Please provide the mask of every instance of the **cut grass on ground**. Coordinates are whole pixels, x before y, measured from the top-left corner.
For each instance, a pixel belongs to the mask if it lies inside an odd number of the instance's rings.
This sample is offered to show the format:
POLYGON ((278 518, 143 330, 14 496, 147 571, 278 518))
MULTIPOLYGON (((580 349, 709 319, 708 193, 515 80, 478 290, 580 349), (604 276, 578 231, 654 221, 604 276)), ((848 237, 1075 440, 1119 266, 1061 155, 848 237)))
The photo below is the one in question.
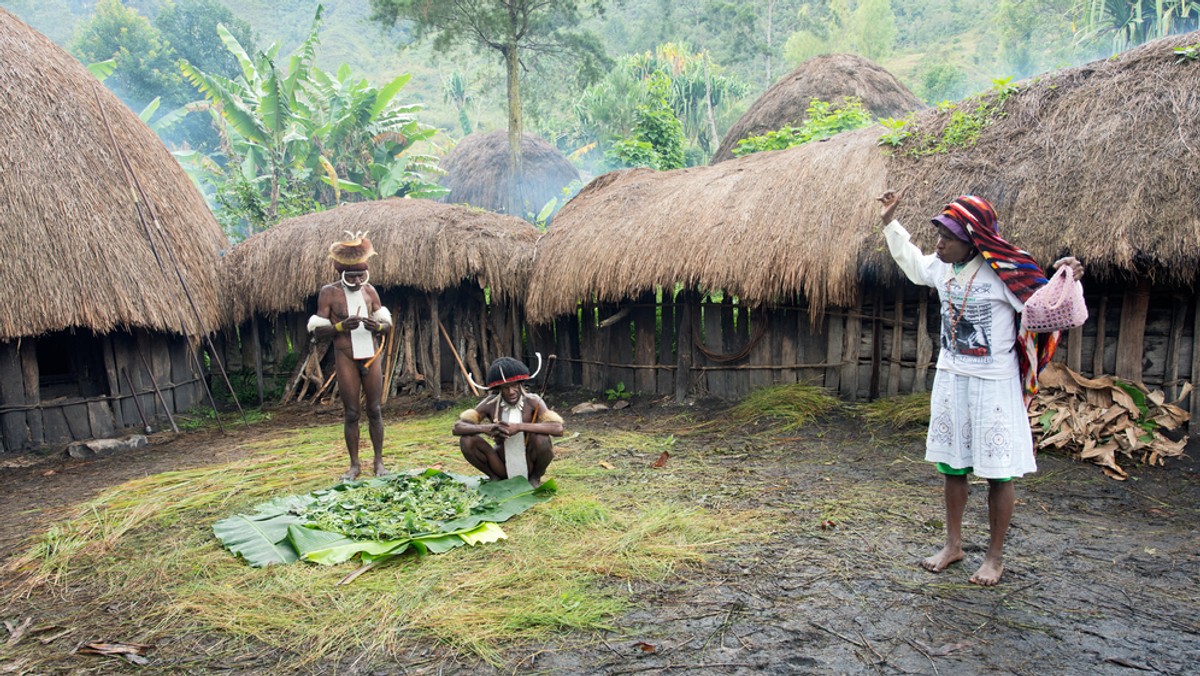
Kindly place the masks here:
MULTIPOLYGON (((404 556, 363 575, 348 586, 335 586, 356 564, 328 567, 300 564, 254 570, 220 547, 212 535, 213 522, 274 497, 305 492, 335 483, 345 463, 341 424, 308 428, 246 448, 244 458, 226 464, 154 475, 124 483, 83 504, 39 538, 4 571, 16 596, 61 597, 72 610, 52 622, 96 633, 83 638, 151 643, 196 632, 233 649, 273 650, 292 670, 346 660, 397 660, 417 643, 433 640, 498 665, 502 648, 570 629, 600 629, 631 605, 637 584, 660 582, 733 544, 766 536, 771 521, 743 511, 704 509, 690 499, 705 479, 703 473, 652 469, 648 460, 676 444, 676 437, 623 431, 580 435, 561 442, 551 473, 560 487, 556 498, 503 525, 509 540, 432 556, 404 556)), ((461 459, 450 431, 455 415, 451 412, 425 417, 411 417, 387 426, 386 462, 395 469, 419 468, 441 461, 450 472, 473 473, 461 459)), ((16 647, 39 670, 65 667, 66 650, 47 653, 22 644, 16 647)), ((159 664, 192 657, 159 647, 159 664)))
POLYGON ((743 424, 755 424, 768 420, 782 423, 778 429, 782 432, 793 431, 837 409, 840 405, 840 401, 825 389, 817 386, 798 384, 787 384, 762 388, 751 393, 731 410, 731 415, 734 420, 743 424))

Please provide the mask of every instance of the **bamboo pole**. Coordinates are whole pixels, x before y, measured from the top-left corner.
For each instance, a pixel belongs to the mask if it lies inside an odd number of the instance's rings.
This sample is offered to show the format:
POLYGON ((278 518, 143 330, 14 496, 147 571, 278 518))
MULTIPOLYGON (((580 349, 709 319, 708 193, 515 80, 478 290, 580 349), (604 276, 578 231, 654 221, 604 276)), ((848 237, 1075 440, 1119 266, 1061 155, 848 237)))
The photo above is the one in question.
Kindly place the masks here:
POLYGON ((159 401, 162 405, 174 433, 178 434, 180 431, 178 428, 170 407, 167 403, 158 385, 152 370, 140 347, 135 344, 135 348, 146 370, 155 392, 159 401))
POLYGON ((386 402, 389 396, 390 389, 397 348, 397 343, 395 336, 397 328, 394 322, 389 329, 387 340, 388 344, 385 356, 383 377, 384 381, 383 391, 381 397, 381 405, 386 402))
POLYGON ((467 385, 474 396, 478 396, 479 394, 460 356, 443 324, 439 318, 435 318, 437 325, 461 372, 467 385))

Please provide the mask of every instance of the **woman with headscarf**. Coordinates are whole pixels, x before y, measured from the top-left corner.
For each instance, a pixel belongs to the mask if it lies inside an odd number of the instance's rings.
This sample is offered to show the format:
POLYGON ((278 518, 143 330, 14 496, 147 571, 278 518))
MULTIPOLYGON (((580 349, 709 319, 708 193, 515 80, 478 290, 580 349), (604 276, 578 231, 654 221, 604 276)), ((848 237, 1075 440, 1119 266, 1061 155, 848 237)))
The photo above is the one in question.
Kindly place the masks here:
MULTIPOLYGON (((1037 375, 1053 355, 1059 334, 1033 334, 1019 330, 1019 314, 1032 293, 1047 282, 1043 270, 1029 255, 1000 237, 995 210, 986 200, 967 194, 956 199, 931 220, 939 235, 935 253, 924 255, 893 215, 904 194, 889 191, 879 198, 884 232, 891 255, 911 282, 937 288, 941 306, 941 346, 931 398, 931 411, 925 457, 945 476, 946 542, 942 550, 920 562, 930 572, 940 572, 963 558, 961 527, 969 490, 967 476, 972 473, 988 481, 989 545, 981 566, 969 581, 984 586, 998 585, 1003 573, 1003 546, 1015 503, 1012 479, 1036 471, 1032 435, 1026 414, 1027 406, 1037 388, 1037 375)), ((1083 266, 1071 256, 1055 262, 1055 269, 1069 264, 1077 280, 1083 276, 1083 266)))

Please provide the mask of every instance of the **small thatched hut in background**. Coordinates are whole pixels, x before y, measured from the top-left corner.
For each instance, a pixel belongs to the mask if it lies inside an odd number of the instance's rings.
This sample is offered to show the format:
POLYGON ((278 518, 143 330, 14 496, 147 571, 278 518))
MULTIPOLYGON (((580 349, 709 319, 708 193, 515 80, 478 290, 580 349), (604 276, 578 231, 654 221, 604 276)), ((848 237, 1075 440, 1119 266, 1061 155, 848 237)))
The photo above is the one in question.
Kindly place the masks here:
MULTIPOLYGON (((247 373, 257 368, 282 379, 298 364, 311 366, 305 377, 312 378, 328 344, 312 345, 305 325, 315 311, 318 290, 337 279, 327 255, 330 244, 344 237, 345 231, 366 231, 379 255, 370 260, 370 282, 394 316, 396 326, 385 342, 384 363, 391 392, 416 390, 420 384, 439 397, 443 382, 465 387, 453 355, 455 351, 479 383, 490 358, 522 353, 523 301, 538 231, 522 219, 470 208, 417 199, 393 199, 351 204, 286 220, 238 244, 222 260, 230 312, 226 352, 231 370, 247 373), (454 347, 448 347, 443 329, 454 347)), ((330 354, 318 377, 324 382, 332 372, 330 354)))
POLYGON ((441 201, 452 204, 465 204, 519 217, 535 214, 552 199, 562 199, 562 189, 580 178, 576 169, 556 148, 541 138, 527 133, 522 136, 523 181, 521 187, 524 205, 516 203, 508 192, 510 177, 507 131, 495 131, 468 135, 442 160, 441 166, 447 173, 442 182, 450 191, 441 201))
POLYGON ((834 54, 812 57, 771 86, 726 133, 710 164, 715 164, 734 158, 733 150, 740 140, 801 123, 812 98, 828 102, 840 101, 847 97, 857 97, 874 117, 901 117, 910 112, 923 109, 924 105, 914 94, 890 73, 870 60, 851 54, 834 54))
POLYGON ((638 390, 686 395, 689 391, 736 397, 760 385, 801 380, 823 384, 850 399, 925 389, 932 380, 938 322, 937 297, 902 280, 879 233, 877 196, 887 188, 910 188, 898 215, 928 252, 935 242, 927 219, 957 194, 974 192, 995 202, 1003 233, 1047 265, 1065 253, 1079 257, 1087 265, 1088 324, 1066 336, 1058 357, 1085 374, 1111 373, 1177 393, 1184 382, 1200 383, 1200 306, 1194 291, 1200 264, 1200 62, 1178 62, 1173 47, 1200 42, 1199 33, 1152 42, 1117 57, 1023 81, 1017 92, 960 102, 959 109, 976 114, 984 103, 996 112, 975 143, 934 150, 953 118, 952 111, 926 110, 917 116, 913 135, 895 150, 876 146, 882 127, 856 130, 822 142, 664 174, 636 169, 598 177, 564 208, 540 245, 527 309, 533 322, 554 322, 562 336, 582 336, 575 352, 559 348, 559 359, 574 359, 578 368, 558 371, 592 389, 633 382, 638 390), (632 312, 605 330, 596 322, 624 307, 632 312), (724 295, 702 297, 699 290, 724 290, 724 295), (574 310, 584 301, 582 326, 574 310), (677 282, 685 290, 671 299, 677 282))
POLYGON ((228 243, 198 192, 157 136, 71 56, 5 10, 0 8, 0 164, 0 232, 7 247, 0 268, 7 296, 0 306, 0 452, 110 435, 125 427, 143 427, 160 416, 190 408, 203 398, 202 373, 192 342, 218 325, 220 316, 216 271, 218 251, 228 243))

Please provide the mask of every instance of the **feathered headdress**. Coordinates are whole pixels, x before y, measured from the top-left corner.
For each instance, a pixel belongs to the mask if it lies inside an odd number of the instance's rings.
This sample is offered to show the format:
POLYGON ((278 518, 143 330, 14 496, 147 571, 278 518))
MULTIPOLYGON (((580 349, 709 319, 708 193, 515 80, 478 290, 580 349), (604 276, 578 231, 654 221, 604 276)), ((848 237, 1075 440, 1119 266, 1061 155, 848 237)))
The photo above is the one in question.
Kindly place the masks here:
POLYGON ((376 254, 372 244, 366 237, 367 231, 357 232, 346 231, 347 240, 336 242, 330 246, 329 258, 333 261, 334 269, 340 272, 349 271, 360 271, 368 269, 368 259, 376 254))

